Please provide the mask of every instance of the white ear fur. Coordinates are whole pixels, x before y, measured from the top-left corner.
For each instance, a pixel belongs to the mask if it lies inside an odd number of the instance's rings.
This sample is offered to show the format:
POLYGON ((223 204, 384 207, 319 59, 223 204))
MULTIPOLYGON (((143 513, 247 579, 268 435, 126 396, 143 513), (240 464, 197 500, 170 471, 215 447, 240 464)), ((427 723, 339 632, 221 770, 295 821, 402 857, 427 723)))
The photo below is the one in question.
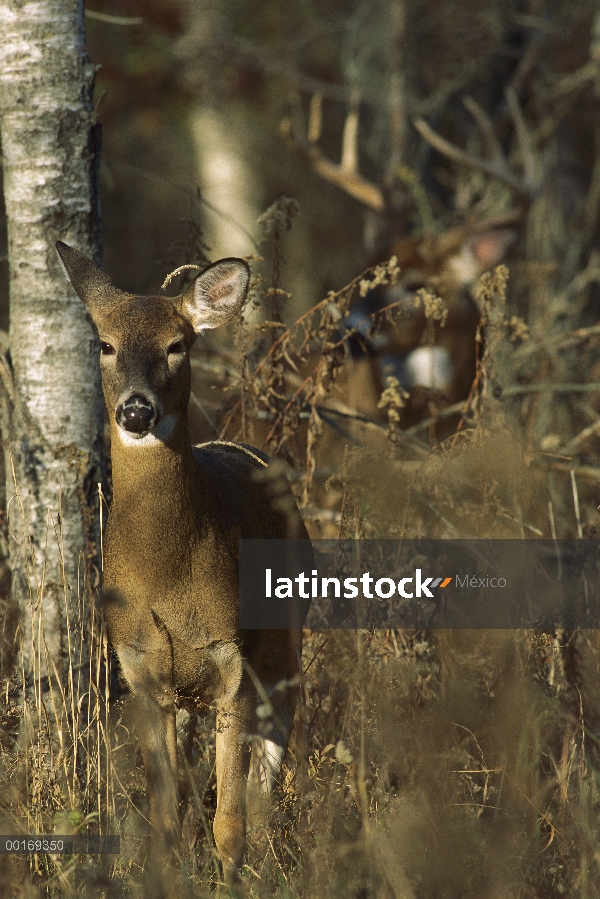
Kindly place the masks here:
POLYGON ((250 274, 248 265, 242 260, 228 257, 212 265, 198 276, 188 290, 181 297, 182 311, 189 318, 196 333, 222 325, 235 316, 241 309, 247 294, 250 274))

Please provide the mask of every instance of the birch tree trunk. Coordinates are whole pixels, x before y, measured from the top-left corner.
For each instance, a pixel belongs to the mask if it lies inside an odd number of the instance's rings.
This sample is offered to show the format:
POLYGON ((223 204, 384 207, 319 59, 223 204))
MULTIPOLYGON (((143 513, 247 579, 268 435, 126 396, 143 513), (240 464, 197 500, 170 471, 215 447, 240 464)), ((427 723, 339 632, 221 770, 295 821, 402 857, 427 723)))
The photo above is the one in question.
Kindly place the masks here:
POLYGON ((91 322, 63 274, 54 245, 59 238, 99 261, 100 243, 97 181, 98 127, 93 124, 92 98, 94 69, 85 52, 83 0, 0 0, 0 116, 10 265, 10 312, 9 349, 0 360, 3 394, 1 422, 5 462, 10 556, 14 597, 19 606, 24 663, 27 675, 43 676, 56 666, 60 675, 65 672, 70 647, 79 644, 79 634, 67 631, 67 625, 75 626, 78 606, 90 589, 90 573, 98 577, 97 483, 101 481, 103 416, 97 345, 91 322))

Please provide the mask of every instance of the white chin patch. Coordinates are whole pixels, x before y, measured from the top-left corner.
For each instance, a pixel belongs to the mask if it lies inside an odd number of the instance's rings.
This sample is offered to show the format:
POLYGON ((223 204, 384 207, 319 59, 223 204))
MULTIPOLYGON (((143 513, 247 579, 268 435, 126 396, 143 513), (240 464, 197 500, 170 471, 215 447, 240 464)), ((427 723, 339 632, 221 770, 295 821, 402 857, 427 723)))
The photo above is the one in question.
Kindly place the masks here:
POLYGON ((137 437, 131 433, 126 431, 118 426, 118 433, 122 444, 129 447, 146 448, 159 445, 163 443, 171 437, 176 423, 176 417, 173 415, 166 415, 153 430, 142 437, 137 437))

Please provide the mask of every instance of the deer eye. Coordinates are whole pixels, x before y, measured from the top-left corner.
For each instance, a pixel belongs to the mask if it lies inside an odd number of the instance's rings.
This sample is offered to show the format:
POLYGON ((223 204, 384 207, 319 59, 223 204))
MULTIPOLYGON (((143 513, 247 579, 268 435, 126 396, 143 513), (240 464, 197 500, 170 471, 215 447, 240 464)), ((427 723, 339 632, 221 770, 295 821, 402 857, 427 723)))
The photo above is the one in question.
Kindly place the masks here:
POLYGON ((183 340, 178 340, 170 345, 167 350, 167 355, 180 354, 184 353, 186 348, 183 340))
POLYGON ((109 343, 101 340, 100 346, 102 355, 114 355, 115 351, 114 347, 109 343))

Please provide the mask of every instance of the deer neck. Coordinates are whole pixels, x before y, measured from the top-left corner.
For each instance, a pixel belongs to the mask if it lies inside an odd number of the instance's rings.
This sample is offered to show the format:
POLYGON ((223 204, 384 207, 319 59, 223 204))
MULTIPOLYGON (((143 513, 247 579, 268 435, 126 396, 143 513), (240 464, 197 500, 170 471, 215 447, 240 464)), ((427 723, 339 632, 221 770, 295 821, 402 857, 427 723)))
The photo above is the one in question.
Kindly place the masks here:
POLYGON ((120 522, 130 521, 133 529, 139 529, 141 521, 153 520, 158 527, 162 523, 172 532, 174 528, 181 529, 183 535, 194 528, 199 501, 192 450, 186 425, 174 424, 172 432, 163 439, 158 439, 152 435, 137 440, 120 429, 114 422, 111 427, 111 445, 113 492, 111 511, 119 516, 120 522))

